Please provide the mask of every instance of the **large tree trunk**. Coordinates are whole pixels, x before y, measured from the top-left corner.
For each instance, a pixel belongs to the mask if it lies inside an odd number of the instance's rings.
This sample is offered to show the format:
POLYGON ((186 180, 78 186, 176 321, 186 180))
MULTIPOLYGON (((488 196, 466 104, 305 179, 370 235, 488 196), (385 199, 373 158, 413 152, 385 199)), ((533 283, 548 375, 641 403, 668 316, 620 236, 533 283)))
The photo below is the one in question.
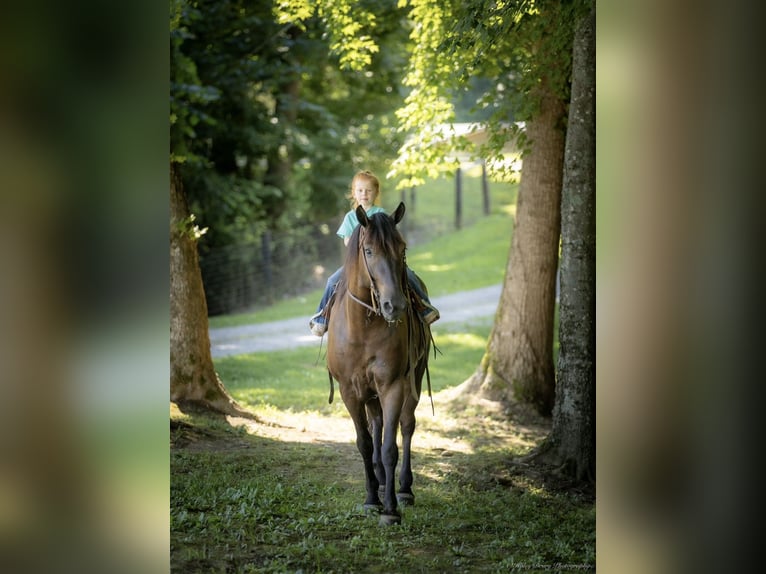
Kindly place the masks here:
POLYGON ((214 370, 210 348, 207 309, 198 258, 196 240, 180 177, 175 168, 171 165, 170 198, 170 400, 180 406, 193 405, 224 413, 251 417, 228 394, 214 370))
POLYGON ((533 457, 561 469, 562 473, 578 480, 595 480, 595 414, 596 336, 595 256, 596 252, 595 195, 596 155, 595 134, 595 4, 584 19, 576 32, 573 51, 573 79, 565 157, 564 181, 562 195, 562 241, 559 352, 556 400, 551 434, 533 457))
POLYGON ((550 416, 554 400, 553 329, 555 305, 555 290, 560 228, 560 204, 564 143, 563 120, 565 113, 564 102, 547 93, 543 98, 540 113, 525 125, 531 148, 524 158, 517 207, 516 221, 503 289, 487 350, 477 371, 464 387, 466 392, 478 392, 487 398, 509 404, 518 400, 531 404, 544 416, 550 416))

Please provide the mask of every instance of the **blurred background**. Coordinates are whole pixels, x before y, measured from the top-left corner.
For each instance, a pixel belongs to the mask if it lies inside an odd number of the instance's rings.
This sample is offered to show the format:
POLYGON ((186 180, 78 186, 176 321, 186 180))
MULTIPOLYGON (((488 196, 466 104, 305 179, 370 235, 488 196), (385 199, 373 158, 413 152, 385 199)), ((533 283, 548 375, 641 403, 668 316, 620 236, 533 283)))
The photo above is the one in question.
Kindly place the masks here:
MULTIPOLYGON (((159 572, 168 571, 168 208, 171 70, 167 6, 143 1, 117 4, 94 0, 58 3, 31 1, 4 6, 0 26, 0 357, 2 377, 0 476, 0 542, 7 571, 159 572)), ((745 528, 751 493, 745 403, 758 404, 744 381, 761 379, 754 368, 758 329, 744 314, 749 295, 758 202, 753 122, 758 116, 758 90, 752 88, 755 22, 741 3, 599 2, 597 19, 598 175, 598 560, 606 572, 743 571, 749 568, 756 529, 745 528)), ((306 269, 333 250, 319 241, 346 208, 342 194, 358 166, 387 174, 380 149, 400 146, 386 99, 390 78, 352 75, 320 78, 307 87, 329 106, 335 89, 355 94, 330 115, 317 108, 307 115, 328 138, 311 166, 295 162, 295 178, 317 178, 310 195, 274 196, 266 178, 250 184, 252 201, 241 208, 270 214, 259 221, 245 215, 221 227, 204 203, 217 191, 242 183, 236 174, 264 167, 236 161, 227 172, 204 176, 186 163, 192 208, 209 234, 200 248, 202 270, 209 277, 227 274, 237 267, 257 268, 265 234, 282 250, 311 236, 318 252, 294 261, 306 269), (296 220, 312 220, 313 228, 296 227, 296 220), (366 143, 361 156, 351 136, 366 143), (344 137, 330 137, 341 126, 344 137)), ((298 149, 302 139, 280 121, 263 126, 244 116, 235 143, 260 146, 289 132, 298 149)), ((214 295, 222 312, 255 303, 221 291, 214 295)), ((396 198, 396 184, 418 188, 402 173, 383 188, 396 198)), ((282 53, 277 45, 269 83, 279 79, 282 53)), ((391 30, 389 53, 396 60, 397 31, 391 30)), ((263 98, 264 109, 276 110, 277 99, 263 98)), ((213 63, 225 65, 225 54, 208 54, 213 63)))

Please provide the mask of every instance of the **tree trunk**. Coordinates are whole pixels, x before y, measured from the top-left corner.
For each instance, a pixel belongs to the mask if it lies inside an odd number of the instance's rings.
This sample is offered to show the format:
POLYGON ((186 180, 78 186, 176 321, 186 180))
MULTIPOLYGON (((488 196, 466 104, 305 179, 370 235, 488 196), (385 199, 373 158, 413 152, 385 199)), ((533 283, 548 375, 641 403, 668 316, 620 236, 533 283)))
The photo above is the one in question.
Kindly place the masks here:
POLYGON ((596 161, 595 128, 595 4, 581 23, 574 39, 572 92, 566 145, 564 179, 562 195, 562 240, 561 285, 558 374, 556 399, 551 433, 534 458, 561 469, 562 473, 578 481, 595 479, 595 457, 596 298, 595 293, 596 282, 595 165, 596 161))
POLYGON ((516 223, 503 288, 487 350, 477 371, 466 384, 466 392, 479 392, 486 398, 509 404, 517 400, 532 404, 541 415, 550 416, 554 400, 553 332, 555 305, 555 289, 560 227, 560 204, 564 143, 562 126, 565 110, 564 103, 553 95, 545 94, 539 114, 526 124, 526 133, 532 147, 524 158, 517 207, 516 223))
POLYGON ((214 370, 210 348, 207 308, 199 264, 194 226, 190 216, 180 177, 175 168, 171 165, 170 198, 170 400, 180 406, 193 405, 227 414, 252 417, 250 413, 244 410, 230 397, 214 370))

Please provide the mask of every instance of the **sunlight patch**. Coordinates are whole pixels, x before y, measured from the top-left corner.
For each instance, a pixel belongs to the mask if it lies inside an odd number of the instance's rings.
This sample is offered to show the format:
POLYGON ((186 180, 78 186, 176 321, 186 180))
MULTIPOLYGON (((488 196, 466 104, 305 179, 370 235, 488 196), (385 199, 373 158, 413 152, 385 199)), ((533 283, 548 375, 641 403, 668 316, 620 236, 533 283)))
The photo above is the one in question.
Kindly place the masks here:
POLYGON ((449 334, 439 334, 437 344, 441 345, 452 344, 474 349, 484 349, 486 345, 486 338, 470 333, 453 333, 449 334))
POLYGON ((452 270, 457 266, 454 264, 447 264, 439 265, 433 264, 431 265, 425 265, 421 267, 426 270, 430 272, 442 272, 452 270))
POLYGON ((434 257, 433 252, 429 251, 429 252, 420 253, 416 255, 408 256, 408 259, 410 262, 415 261, 432 260, 434 257))
POLYGON ((502 212, 513 217, 517 216, 516 215, 516 204, 514 203, 512 204, 508 204, 504 205, 500 208, 502 212))

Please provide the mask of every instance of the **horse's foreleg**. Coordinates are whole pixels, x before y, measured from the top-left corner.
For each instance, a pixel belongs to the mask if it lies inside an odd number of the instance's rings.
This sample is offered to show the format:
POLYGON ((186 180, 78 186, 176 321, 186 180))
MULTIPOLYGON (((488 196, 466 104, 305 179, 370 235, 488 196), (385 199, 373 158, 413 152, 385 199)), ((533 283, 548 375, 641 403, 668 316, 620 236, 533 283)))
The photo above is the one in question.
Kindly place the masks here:
POLYGON ((387 389, 386 396, 381 398, 383 413, 383 431, 382 460, 385 471, 385 492, 381 517, 381 524, 397 524, 401 522, 401 518, 397 508, 397 499, 395 493, 395 472, 398 461, 398 455, 397 436, 405 386, 401 384, 393 384, 387 389))
POLYGON ((402 444, 402 461, 399 480, 400 488, 397 497, 399 504, 404 505, 414 505, 414 497, 412 490, 413 476, 411 466, 411 444, 416 425, 416 421, 414 411, 416 405, 412 405, 412 399, 408 396, 401 418, 402 444))
POLYGON ((379 484, 373 465, 373 440, 368 430, 366 414, 364 404, 356 401, 345 403, 354 423, 356 431, 356 443, 363 460, 366 482, 366 488, 367 494, 364 506, 367 509, 379 509, 382 505, 378 492, 379 484))
POLYGON ((379 399, 375 398, 367 403, 367 413, 369 418, 373 444, 373 453, 372 458, 374 471, 381 487, 385 487, 385 470, 382 461, 382 442, 383 422, 382 411, 379 399))

